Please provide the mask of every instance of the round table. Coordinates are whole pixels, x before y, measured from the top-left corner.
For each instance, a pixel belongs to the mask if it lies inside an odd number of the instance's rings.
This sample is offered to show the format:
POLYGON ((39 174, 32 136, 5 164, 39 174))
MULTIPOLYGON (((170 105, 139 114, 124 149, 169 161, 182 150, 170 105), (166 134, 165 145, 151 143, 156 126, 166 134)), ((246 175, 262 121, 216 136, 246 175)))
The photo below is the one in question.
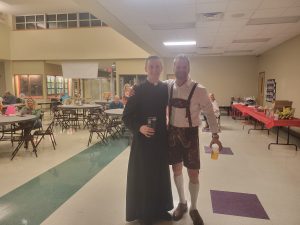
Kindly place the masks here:
POLYGON ((101 100, 95 100, 94 103, 99 105, 103 106, 104 109, 108 108, 109 105, 111 101, 101 100))
POLYGON ((109 115, 113 115, 118 116, 124 115, 123 114, 124 109, 123 108, 118 108, 120 109, 112 109, 106 110, 103 112, 109 115))
POLYGON ((18 123, 23 122, 31 120, 34 120, 38 118, 34 115, 30 115, 18 116, 19 115, 11 116, 4 116, 0 115, 0 125, 2 126, 4 125, 18 123))
POLYGON ((58 108, 65 109, 88 109, 99 108, 103 107, 101 105, 93 104, 89 104, 75 105, 71 104, 73 105, 59 105, 58 108))
POLYGON ((85 125, 87 121, 87 112, 93 109, 100 109, 104 108, 100 105, 94 104, 87 104, 77 105, 71 104, 73 105, 62 105, 56 106, 60 109, 64 111, 65 110, 75 110, 76 112, 76 118, 78 118, 73 120, 75 121, 73 125, 73 126, 78 127, 80 127, 79 123, 76 122, 82 121, 83 125, 85 125))
MULTIPOLYGON (((0 115, 0 126, 4 126, 10 124, 20 123, 24 122, 38 119, 39 118, 34 115, 26 115, 22 116, 18 115, 14 116, 4 116, 0 115)), ((14 151, 13 150, 11 160, 13 159, 19 150, 26 140, 30 140, 33 147, 33 151, 37 158, 37 154, 36 147, 33 141, 33 137, 30 133, 26 135, 25 132, 22 132, 22 136, 20 136, 18 140, 18 144, 14 151)), ((4 132, 3 132, 1 138, 0 138, 1 140, 4 136, 4 132)), ((11 140, 13 140, 12 138, 11 140)))

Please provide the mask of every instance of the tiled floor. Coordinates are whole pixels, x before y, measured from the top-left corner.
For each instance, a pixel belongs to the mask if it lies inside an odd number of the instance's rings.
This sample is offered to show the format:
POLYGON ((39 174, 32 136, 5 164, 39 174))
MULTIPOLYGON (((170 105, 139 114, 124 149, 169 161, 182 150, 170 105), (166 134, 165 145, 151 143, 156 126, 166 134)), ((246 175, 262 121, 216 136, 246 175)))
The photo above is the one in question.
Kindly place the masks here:
MULTIPOLYGON (((300 172, 300 157, 293 147, 285 146, 272 146, 272 150, 267 150, 267 145, 275 140, 275 134, 266 135, 266 132, 256 131, 247 134, 247 129, 243 130, 241 121, 234 121, 228 117, 222 117, 222 132, 220 136, 224 146, 230 147, 234 155, 220 154, 218 160, 210 160, 210 154, 205 153, 204 146, 209 144, 210 138, 210 133, 204 132, 200 133, 201 150, 200 192, 198 206, 206 225, 300 225, 300 172), (269 218, 270 219, 262 219, 214 213, 211 198, 211 190, 226 192, 248 193, 256 195, 269 218)), ((99 172, 93 178, 84 180, 84 185, 67 199, 62 201, 62 205, 48 215, 45 208, 45 219, 41 224, 46 225, 75 225, 90 224, 112 225, 137 224, 137 223, 125 223, 125 198, 127 163, 130 151, 128 147, 99 172)), ((53 150, 50 140, 46 138, 40 145, 37 158, 29 151, 21 150, 13 161, 10 161, 11 148, 10 143, 0 143, 0 196, 0 224, 7 225, 28 224, 37 224, 24 213, 15 223, 5 222, 6 218, 16 213, 13 198, 6 198, 6 202, 1 201, 5 198, 6 194, 16 189, 26 192, 23 184, 76 155, 87 148, 88 132, 84 130, 62 132, 58 129, 56 130, 57 150, 53 150)), ((49 171, 55 176, 59 176, 65 184, 73 185, 67 178, 78 174, 79 178, 86 165, 84 161, 75 161, 74 167, 62 173, 55 173, 54 169, 49 171)), ((160 223, 165 225, 170 224, 193 224, 187 214, 181 221, 160 223)), ((35 202, 38 195, 28 194, 26 201, 35 202)), ((53 187, 53 180, 45 179, 42 186, 53 187)), ((179 200, 173 184, 173 194, 175 206, 179 200)), ((55 197, 63 199, 66 193, 59 192, 55 197)), ((189 196, 187 189, 188 179, 185 171, 186 196, 189 196)), ((86 157, 87 161, 91 162, 91 157, 86 157)), ((100 158, 93 158, 98 162, 100 158)), ((41 205, 42 211, 45 205, 41 205)))

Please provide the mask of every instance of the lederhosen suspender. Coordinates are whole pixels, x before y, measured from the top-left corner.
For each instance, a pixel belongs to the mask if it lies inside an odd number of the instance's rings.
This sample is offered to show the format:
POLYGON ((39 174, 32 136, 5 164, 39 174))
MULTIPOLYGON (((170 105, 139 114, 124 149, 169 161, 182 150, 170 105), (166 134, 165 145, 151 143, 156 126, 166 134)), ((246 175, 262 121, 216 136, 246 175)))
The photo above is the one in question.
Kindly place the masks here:
POLYGON ((183 99, 177 99, 179 98, 173 99, 173 90, 174 82, 171 87, 169 101, 168 108, 169 106, 169 120, 171 119, 172 107, 181 108, 186 108, 186 116, 188 119, 189 123, 189 127, 192 127, 192 122, 190 108, 191 99, 198 84, 196 82, 194 85, 189 95, 187 100, 183 99))

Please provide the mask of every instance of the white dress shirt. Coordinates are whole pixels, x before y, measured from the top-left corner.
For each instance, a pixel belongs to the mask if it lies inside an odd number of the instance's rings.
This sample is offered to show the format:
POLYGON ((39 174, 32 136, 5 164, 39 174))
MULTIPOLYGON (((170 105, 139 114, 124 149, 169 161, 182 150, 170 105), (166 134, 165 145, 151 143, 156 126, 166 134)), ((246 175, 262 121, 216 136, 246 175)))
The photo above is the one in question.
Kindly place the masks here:
MULTIPOLYGON (((200 113, 201 110, 206 116, 210 127, 210 131, 213 133, 218 133, 219 131, 217 121, 214 113, 212 104, 209 98, 207 93, 206 88, 199 84, 198 84, 191 99, 190 108, 192 124, 193 127, 201 126, 200 113)), ((190 93, 195 83, 189 78, 182 86, 178 86, 174 80, 169 80, 163 81, 168 84, 169 94, 170 98, 170 90, 173 83, 173 98, 178 98, 187 100, 190 93)), ((170 121, 170 125, 177 127, 189 127, 189 122, 186 116, 186 108, 180 108, 172 107, 172 111, 170 121)))
POLYGON ((216 100, 215 100, 211 102, 213 107, 214 112, 216 117, 219 117, 220 115, 220 111, 219 106, 216 100))

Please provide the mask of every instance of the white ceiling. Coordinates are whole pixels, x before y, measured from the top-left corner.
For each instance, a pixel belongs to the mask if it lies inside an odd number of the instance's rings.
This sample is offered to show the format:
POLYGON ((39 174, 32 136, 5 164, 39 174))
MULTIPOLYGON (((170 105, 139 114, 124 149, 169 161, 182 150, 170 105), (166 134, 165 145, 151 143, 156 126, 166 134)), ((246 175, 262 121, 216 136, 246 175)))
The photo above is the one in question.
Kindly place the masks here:
POLYGON ((300 16, 300 0, 63 0, 2 0, 3 4, 0 0, 0 11, 5 11, 4 7, 12 14, 72 11, 88 11, 102 19, 119 32, 138 45, 151 53, 155 53, 165 56, 173 56, 179 53, 185 53, 195 55, 258 55, 275 46, 299 34, 300 34, 300 20, 295 23, 270 24, 256 25, 246 25, 250 19, 274 18, 300 16), (163 41, 182 41, 184 40, 197 40, 197 47, 164 47, 163 41), (201 17, 200 13, 213 13, 215 12, 224 12, 223 17, 216 21, 206 21, 201 17), (177 27, 181 27, 181 29, 173 29, 177 27), (154 30, 153 27, 161 28, 154 30))

